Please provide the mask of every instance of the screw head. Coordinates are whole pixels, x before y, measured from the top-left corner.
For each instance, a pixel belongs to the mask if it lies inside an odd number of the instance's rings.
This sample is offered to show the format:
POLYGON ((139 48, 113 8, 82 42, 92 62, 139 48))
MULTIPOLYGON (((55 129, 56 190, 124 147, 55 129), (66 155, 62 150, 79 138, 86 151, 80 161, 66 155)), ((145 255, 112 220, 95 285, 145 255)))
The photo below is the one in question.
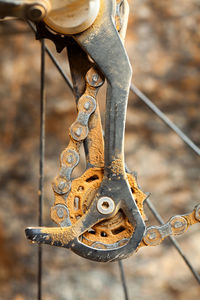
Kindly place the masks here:
POLYGON ((38 4, 36 5, 32 5, 28 10, 28 18, 33 21, 38 21, 42 20, 45 16, 46 15, 46 11, 44 7, 42 5, 38 5, 38 4))
POLYGON ((100 213, 103 214, 108 215, 106 214, 111 214, 114 210, 115 208, 115 204, 113 200, 109 197, 103 197, 99 199, 97 203, 97 208, 100 213))

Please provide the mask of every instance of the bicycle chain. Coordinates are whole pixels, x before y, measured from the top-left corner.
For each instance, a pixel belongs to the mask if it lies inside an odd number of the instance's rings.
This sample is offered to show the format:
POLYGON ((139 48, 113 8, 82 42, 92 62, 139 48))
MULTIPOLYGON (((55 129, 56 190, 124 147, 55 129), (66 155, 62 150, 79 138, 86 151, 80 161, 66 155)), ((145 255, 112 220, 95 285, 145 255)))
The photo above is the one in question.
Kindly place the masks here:
POLYGON ((71 188, 71 175, 74 168, 78 165, 80 156, 79 152, 81 144, 85 140, 88 135, 88 124, 91 114, 95 111, 96 107, 96 98, 99 88, 104 84, 104 80, 98 71, 93 67, 89 69, 86 75, 86 87, 85 92, 79 99, 77 103, 77 107, 78 113, 77 117, 75 121, 71 126, 69 132, 70 141, 68 145, 60 155, 60 168, 59 175, 53 180, 52 186, 54 191, 55 199, 55 206, 51 210, 51 217, 54 222, 61 226, 69 226, 71 223, 69 218, 65 218, 65 222, 61 221, 63 217, 69 214, 67 206, 63 204, 56 204, 65 202, 66 200, 71 188))
MULTIPOLYGON (((109 164, 112 160, 112 179, 108 176, 104 176, 104 162, 102 130, 99 125, 100 117, 96 98, 99 88, 104 84, 104 79, 100 71, 90 62, 86 62, 88 71, 85 77, 85 91, 77 101, 77 115, 76 119, 69 129, 69 143, 60 156, 60 167, 59 174, 52 183, 54 194, 54 204, 51 208, 51 219, 62 228, 26 228, 27 237, 33 241, 42 242, 53 245, 70 248, 81 256, 98 261, 107 261, 125 258, 136 249, 146 246, 154 246, 159 244, 170 235, 176 235, 184 233, 190 225, 200 222, 200 204, 195 208, 191 214, 173 216, 166 224, 159 226, 151 226, 145 229, 144 222, 146 218, 143 206, 146 196, 140 189, 133 174, 123 173, 123 166, 120 159, 115 155, 105 163, 105 169, 111 166, 109 164), (79 163, 80 159, 80 146, 87 139, 86 152, 87 170, 79 178, 72 180, 72 172, 79 163), (102 205, 119 204, 119 209, 114 212, 105 212, 107 207, 99 207, 105 211, 100 211, 98 205, 103 198, 102 205), (102 196, 96 204, 95 200, 98 196, 99 190, 104 188, 109 191, 114 191, 111 198, 102 196), (133 194, 130 195, 129 186, 133 194), (132 214, 127 211, 127 206, 132 214), (106 203, 105 199, 111 201, 106 203), (89 69, 91 63, 93 67, 89 69)), ((115 0, 115 27, 113 33, 117 30, 123 44, 125 36, 128 17, 127 0, 115 0)), ((38 35, 53 40, 59 53, 66 47, 70 45, 70 39, 56 35, 46 29, 44 24, 38 24, 38 35)), ((87 48, 88 40, 83 40, 74 37, 75 41, 87 48)), ((100 59, 100 64, 103 70, 108 67, 100 59)), ((107 135, 105 141, 112 140, 112 135, 107 135)), ((119 99, 116 103, 120 103, 121 92, 118 87, 119 99)), ((120 79, 118 74, 115 79, 116 86, 120 79)), ((110 107, 106 105, 109 113, 114 113, 115 109, 109 111, 110 107)), ((120 40, 116 40, 120 49, 120 40)), ((126 54, 122 52, 122 61, 126 54)), ((118 132, 116 138, 122 134, 118 132)), ((119 124, 123 125, 118 117, 119 124)), ((83 93, 81 88, 78 93, 83 93)), ((102 39, 103 29, 100 36, 102 39)), ((109 26, 114 25, 109 22, 109 26)), ((109 45, 109 39, 106 44, 109 45)), ((113 60, 117 64, 117 60, 113 60)))
MULTIPOLYGON (((60 170, 59 174, 54 180, 52 184, 55 198, 54 205, 51 209, 51 219, 56 223, 62 227, 73 225, 88 209, 103 179, 103 168, 90 168, 80 177, 72 181, 71 176, 73 169, 79 164, 79 150, 81 145, 88 135, 89 129, 89 121, 97 106, 96 97, 99 89, 104 83, 102 76, 98 70, 93 67, 87 72, 85 80, 86 87, 85 92, 80 98, 77 103, 78 114, 76 120, 71 126, 69 131, 70 141, 67 147, 60 155, 60 170)), ((84 233, 80 238, 81 242, 94 248, 107 249, 111 249, 125 244, 133 233, 134 229, 121 210, 116 215, 109 220, 100 222, 84 233)), ((159 226, 151 226, 147 228, 143 239, 138 248, 145 246, 154 246, 158 245, 167 237, 171 235, 178 235, 184 233, 190 225, 200 222, 200 205, 198 205, 191 214, 180 216, 173 216, 166 224, 159 226)), ((146 220, 143 205, 146 196, 139 188, 135 178, 132 174, 127 174, 127 178, 132 191, 133 195, 143 219, 146 220)), ((115 25, 119 33, 123 26, 123 8, 124 0, 116 0, 116 8, 115 25)))
POLYGON ((163 240, 172 235, 174 236, 182 234, 187 231, 188 227, 196 223, 200 222, 200 204, 198 204, 191 213, 183 215, 178 215, 174 216, 166 223, 162 225, 158 226, 151 226, 147 228, 143 241, 140 245, 139 248, 145 246, 155 246, 160 244, 163 240))

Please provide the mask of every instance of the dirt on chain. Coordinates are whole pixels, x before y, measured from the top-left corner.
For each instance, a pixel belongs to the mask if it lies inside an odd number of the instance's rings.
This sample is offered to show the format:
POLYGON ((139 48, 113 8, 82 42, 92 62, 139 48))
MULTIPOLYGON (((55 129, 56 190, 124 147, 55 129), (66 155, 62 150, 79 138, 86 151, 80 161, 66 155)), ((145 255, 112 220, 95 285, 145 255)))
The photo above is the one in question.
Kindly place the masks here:
MULTIPOLYGON (((37 246, 27 242, 24 232, 25 226, 37 226, 38 218, 39 125, 40 69, 40 43, 34 39, 34 35, 26 24, 20 21, 0 21, 0 135, 1 139, 0 158, 0 300, 29 300, 36 299, 37 291, 37 246)), ((147 0, 130 1, 130 16, 126 42, 126 46, 133 69, 133 83, 138 87, 173 121, 200 147, 200 104, 199 97, 200 67, 200 57, 199 53, 200 35, 199 26, 200 16, 199 12, 200 6, 199 0, 165 1, 147 0)), ((171 216, 191 212, 200 201, 199 193, 200 165, 199 157, 187 146, 165 125, 147 107, 137 96, 130 93, 127 116, 125 144, 125 155, 128 168, 137 173, 138 181, 143 191, 152 193, 150 198, 166 223, 171 216)), ((43 246, 43 300, 101 300, 123 300, 123 292, 117 263, 94 263, 81 258, 66 249, 43 246)), ((190 271, 169 241, 165 241, 162 245, 155 247, 144 247, 124 261, 124 266, 130 299, 139 300, 173 300, 200 299, 200 289, 190 271)), ((55 226, 49 217, 53 199, 51 184, 54 177, 58 175, 60 154, 69 142, 68 129, 76 117, 75 102, 68 88, 47 56, 46 61, 46 130, 45 195, 43 210, 43 223, 47 226, 55 226)), ((178 238, 181 247, 197 271, 200 272, 200 224, 195 224, 183 235, 178 238)), ((65 51, 57 56, 54 45, 50 42, 46 42, 68 74, 69 72, 65 51)), ((85 168, 84 157, 82 154, 79 168, 73 172, 73 176, 79 176, 85 168)), ((147 225, 158 224, 145 204, 145 213, 149 219, 147 225)), ((103 120, 105 87, 98 97, 103 120)))

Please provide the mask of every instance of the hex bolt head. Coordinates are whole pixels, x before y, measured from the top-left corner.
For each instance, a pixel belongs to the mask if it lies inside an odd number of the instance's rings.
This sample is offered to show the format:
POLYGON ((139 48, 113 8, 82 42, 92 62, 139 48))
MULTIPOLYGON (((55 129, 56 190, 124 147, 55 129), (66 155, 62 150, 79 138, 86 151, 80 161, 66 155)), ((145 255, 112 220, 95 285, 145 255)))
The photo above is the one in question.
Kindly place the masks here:
POLYGON ((102 214, 106 214, 104 215, 110 214, 114 211, 115 207, 115 203, 114 202, 111 198, 107 197, 103 197, 99 199, 97 203, 97 207, 98 211, 102 214))

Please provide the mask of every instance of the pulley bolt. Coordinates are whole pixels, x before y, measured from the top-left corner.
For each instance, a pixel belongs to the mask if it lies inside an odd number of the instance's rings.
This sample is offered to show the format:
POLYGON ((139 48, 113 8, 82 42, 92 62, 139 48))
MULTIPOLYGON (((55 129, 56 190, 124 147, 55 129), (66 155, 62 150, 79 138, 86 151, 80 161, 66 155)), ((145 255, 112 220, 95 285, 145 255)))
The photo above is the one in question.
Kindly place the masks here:
POLYGON ((114 202, 111 198, 107 197, 103 197, 99 199, 97 203, 97 207, 98 211, 102 214, 110 214, 114 211, 115 207, 115 203, 114 202))

